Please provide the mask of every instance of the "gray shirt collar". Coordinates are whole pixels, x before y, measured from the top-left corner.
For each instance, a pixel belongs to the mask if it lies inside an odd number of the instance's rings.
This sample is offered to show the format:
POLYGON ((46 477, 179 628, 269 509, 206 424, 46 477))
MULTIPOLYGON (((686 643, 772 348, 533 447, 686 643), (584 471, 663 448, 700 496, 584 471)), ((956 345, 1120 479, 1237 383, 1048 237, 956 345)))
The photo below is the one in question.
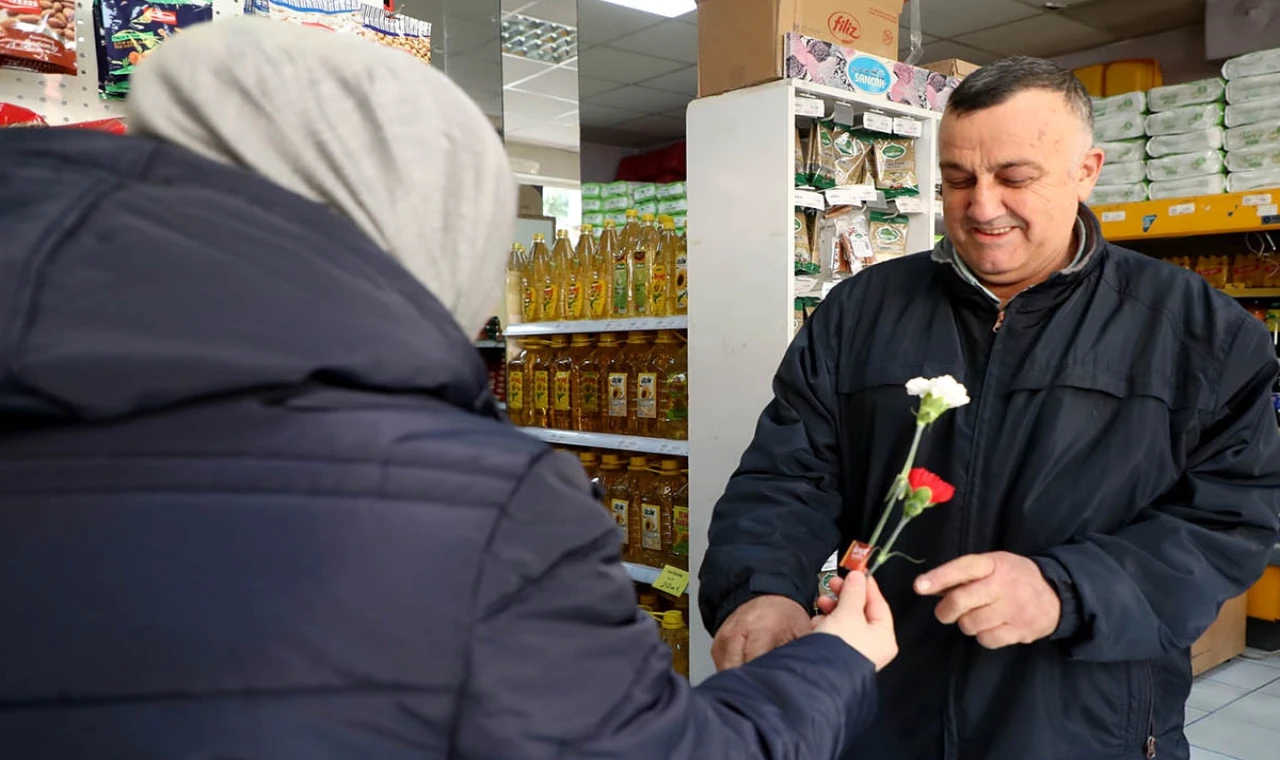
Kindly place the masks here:
MULTIPOLYGON (((944 236, 933 249, 932 260, 939 263, 951 264, 965 281, 977 288, 997 304, 1002 301, 980 282, 957 253, 950 238, 944 236)), ((1068 274, 1078 271, 1088 263, 1093 246, 1089 245, 1088 226, 1078 214, 1075 226, 1075 237, 1078 242, 1078 249, 1073 262, 1061 272, 1068 274)))

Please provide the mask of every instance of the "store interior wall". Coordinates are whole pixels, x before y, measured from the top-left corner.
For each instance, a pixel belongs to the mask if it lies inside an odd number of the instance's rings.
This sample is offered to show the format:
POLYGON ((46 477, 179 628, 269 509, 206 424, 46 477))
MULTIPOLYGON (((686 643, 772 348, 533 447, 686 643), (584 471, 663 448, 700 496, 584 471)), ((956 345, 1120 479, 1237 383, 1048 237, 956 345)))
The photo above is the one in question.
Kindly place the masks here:
POLYGON ((1154 59, 1159 61, 1165 84, 1177 84, 1221 76, 1221 62, 1207 60, 1205 53, 1205 26, 1200 24, 1161 33, 1118 42, 1054 58, 1057 63, 1071 69, 1125 59, 1154 59))

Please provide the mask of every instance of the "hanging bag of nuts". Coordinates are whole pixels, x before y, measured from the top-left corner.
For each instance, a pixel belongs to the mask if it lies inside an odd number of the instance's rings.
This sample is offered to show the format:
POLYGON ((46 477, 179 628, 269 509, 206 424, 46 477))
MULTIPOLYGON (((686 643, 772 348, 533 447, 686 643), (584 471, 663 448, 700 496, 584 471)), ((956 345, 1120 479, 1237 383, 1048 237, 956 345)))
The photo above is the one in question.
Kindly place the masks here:
POLYGON ((361 8, 362 36, 384 45, 402 49, 429 64, 431 60, 431 24, 423 20, 402 15, 388 13, 381 8, 364 4, 361 8))
POLYGON ((0 0, 0 67, 21 69, 50 74, 77 74, 77 60, 75 50, 75 6, 72 0, 0 0))

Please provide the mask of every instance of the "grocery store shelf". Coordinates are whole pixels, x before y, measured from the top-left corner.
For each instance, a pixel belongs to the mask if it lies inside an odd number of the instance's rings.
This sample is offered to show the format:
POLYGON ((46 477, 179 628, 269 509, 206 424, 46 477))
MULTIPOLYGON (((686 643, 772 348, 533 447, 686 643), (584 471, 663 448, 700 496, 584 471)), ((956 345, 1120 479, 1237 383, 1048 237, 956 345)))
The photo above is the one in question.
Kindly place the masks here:
POLYGON ((662 569, 623 561, 623 565, 633 581, 646 584, 653 584, 657 579, 662 569))
POLYGON ((926 121, 939 121, 943 115, 939 112, 906 105, 890 101, 886 98, 869 96, 860 92, 832 87, 798 79, 786 80, 797 92, 819 98, 825 101, 847 103, 856 106, 855 110, 859 112, 868 110, 879 111, 895 115, 906 116, 926 121))
POLYGON ((1163 238, 1268 231, 1280 231, 1280 189, 1122 204, 1092 206, 1101 221, 1104 237, 1113 242, 1163 238))
POLYGON ((591 320, 514 324, 506 327, 506 335, 512 337, 553 334, 589 333, 665 330, 682 330, 688 327, 688 315, 665 317, 644 317, 607 320, 591 320))
POLYGON ((1280 288, 1233 288, 1229 287, 1221 290, 1226 294, 1235 298, 1280 298, 1280 288))
POLYGON ((474 340, 473 345, 479 349, 492 349, 505 348, 505 342, 501 341, 487 340, 474 340))
POLYGON ((557 430, 541 428, 524 427, 520 429, 528 434, 554 444, 567 445, 644 453, 651 453, 682 457, 687 457, 689 449, 688 442, 655 438, 557 430))

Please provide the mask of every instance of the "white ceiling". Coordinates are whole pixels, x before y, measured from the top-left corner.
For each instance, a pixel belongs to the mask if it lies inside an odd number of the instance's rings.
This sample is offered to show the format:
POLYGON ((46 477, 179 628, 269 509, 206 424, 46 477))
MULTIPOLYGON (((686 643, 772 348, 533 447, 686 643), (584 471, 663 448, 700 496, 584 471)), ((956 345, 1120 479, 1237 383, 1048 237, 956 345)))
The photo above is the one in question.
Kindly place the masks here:
MULTIPOLYGON (((682 137, 685 109, 697 92, 697 39, 696 12, 672 20, 597 0, 502 0, 502 11, 579 27, 579 58, 557 67, 504 54, 505 128, 510 139, 576 150, 579 140, 630 147, 648 147, 682 137)), ((923 62, 957 57, 980 65, 1008 55, 1024 54, 1052 57, 1203 22, 1205 0, 1059 0, 1062 10, 1047 10, 1041 0, 918 0, 922 2, 923 62)), ((458 45, 484 37, 484 32, 464 25, 456 31, 458 45)), ((909 13, 903 12, 900 57, 909 52, 909 13)), ((455 25, 449 25, 447 45, 455 42, 455 25)))

